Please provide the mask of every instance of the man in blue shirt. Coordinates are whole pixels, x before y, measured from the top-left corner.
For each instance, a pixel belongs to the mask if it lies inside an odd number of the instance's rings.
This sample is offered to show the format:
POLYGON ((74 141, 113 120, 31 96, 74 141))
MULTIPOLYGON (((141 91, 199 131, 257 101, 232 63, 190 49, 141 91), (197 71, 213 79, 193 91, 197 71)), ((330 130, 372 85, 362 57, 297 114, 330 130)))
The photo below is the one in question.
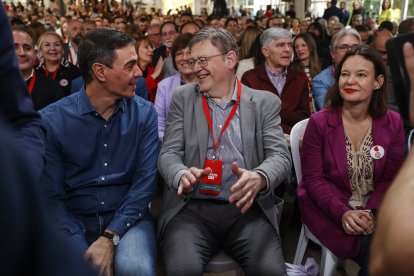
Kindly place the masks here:
POLYGON ((105 29, 98 29, 86 35, 79 46, 79 66, 86 85, 80 91, 49 106, 40 112, 47 126, 46 157, 46 165, 40 182, 44 187, 50 208, 54 213, 53 220, 73 243, 84 250, 86 259, 104 275, 155 275, 155 262, 156 256, 154 227, 149 211, 148 205, 156 189, 158 141, 156 111, 150 103, 135 95, 136 81, 142 74, 137 65, 137 57, 133 40, 121 32, 105 29))

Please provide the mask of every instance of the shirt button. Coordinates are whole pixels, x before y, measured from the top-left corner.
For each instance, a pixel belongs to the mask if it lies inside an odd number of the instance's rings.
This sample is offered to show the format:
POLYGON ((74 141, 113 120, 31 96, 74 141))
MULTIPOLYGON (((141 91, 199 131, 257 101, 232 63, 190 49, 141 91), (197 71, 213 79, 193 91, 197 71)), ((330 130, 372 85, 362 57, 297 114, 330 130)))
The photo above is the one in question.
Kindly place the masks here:
POLYGON ((222 125, 219 125, 219 128, 222 128, 222 125))
POLYGON ((130 225, 130 223, 125 224, 127 225, 128 228, 130 225))
POLYGON ((104 127, 106 128, 107 126, 105 123, 104 127))
POLYGON ((138 214, 140 218, 142 215, 141 213, 138 214))
POLYGON ((106 163, 104 163, 105 168, 108 164, 106 163))
POLYGON ((103 200, 101 203, 101 205, 104 205, 105 204, 103 200))
POLYGON ((105 180, 105 177, 101 177, 101 180, 105 180))
POLYGON ((98 116, 100 114, 96 113, 95 112, 95 116, 98 116))
POLYGON ((105 147, 109 146, 105 143, 104 146, 105 147))
POLYGON ((224 149, 224 146, 221 146, 222 149, 224 149))

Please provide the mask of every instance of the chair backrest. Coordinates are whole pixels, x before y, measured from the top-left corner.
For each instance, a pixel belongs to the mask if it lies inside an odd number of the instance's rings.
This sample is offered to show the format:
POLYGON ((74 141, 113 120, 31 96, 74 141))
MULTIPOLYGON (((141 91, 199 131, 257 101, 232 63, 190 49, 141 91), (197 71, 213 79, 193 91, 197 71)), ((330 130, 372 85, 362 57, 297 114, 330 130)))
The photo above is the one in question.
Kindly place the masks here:
POLYGON ((412 129, 409 134, 408 141, 407 140, 408 146, 408 153, 411 149, 412 144, 413 140, 412 142, 414 135, 414 129, 412 129))
POLYGON ((292 157, 298 185, 302 177, 301 163, 300 158, 300 148, 302 139, 309 119, 305 119, 295 124, 292 129, 290 135, 290 140, 292 157))

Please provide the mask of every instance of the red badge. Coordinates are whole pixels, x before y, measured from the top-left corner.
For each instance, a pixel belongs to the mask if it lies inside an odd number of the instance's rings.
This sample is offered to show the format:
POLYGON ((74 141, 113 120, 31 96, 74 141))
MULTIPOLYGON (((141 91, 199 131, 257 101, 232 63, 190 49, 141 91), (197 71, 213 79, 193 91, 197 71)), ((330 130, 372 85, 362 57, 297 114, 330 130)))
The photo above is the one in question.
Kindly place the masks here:
POLYGON ((201 193, 213 195, 218 195, 220 194, 222 175, 223 160, 205 160, 205 163, 204 168, 209 168, 211 169, 211 173, 209 175, 202 177, 199 192, 201 193))

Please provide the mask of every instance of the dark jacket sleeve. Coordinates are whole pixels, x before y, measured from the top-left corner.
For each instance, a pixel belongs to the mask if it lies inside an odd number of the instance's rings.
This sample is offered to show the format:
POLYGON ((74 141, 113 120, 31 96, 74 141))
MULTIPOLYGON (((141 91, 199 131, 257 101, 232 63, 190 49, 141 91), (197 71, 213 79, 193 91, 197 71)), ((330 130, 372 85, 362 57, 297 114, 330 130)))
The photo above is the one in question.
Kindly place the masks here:
POLYGON ((5 13, 4 6, 0 3, 0 81, 1 85, 0 92, 0 116, 12 125, 16 131, 16 136, 19 146, 23 148, 27 158, 31 161, 31 168, 35 178, 37 179, 43 169, 44 161, 44 143, 45 129, 37 112, 34 111, 32 102, 26 84, 23 79, 20 72, 15 54, 12 35, 8 18, 5 13))

